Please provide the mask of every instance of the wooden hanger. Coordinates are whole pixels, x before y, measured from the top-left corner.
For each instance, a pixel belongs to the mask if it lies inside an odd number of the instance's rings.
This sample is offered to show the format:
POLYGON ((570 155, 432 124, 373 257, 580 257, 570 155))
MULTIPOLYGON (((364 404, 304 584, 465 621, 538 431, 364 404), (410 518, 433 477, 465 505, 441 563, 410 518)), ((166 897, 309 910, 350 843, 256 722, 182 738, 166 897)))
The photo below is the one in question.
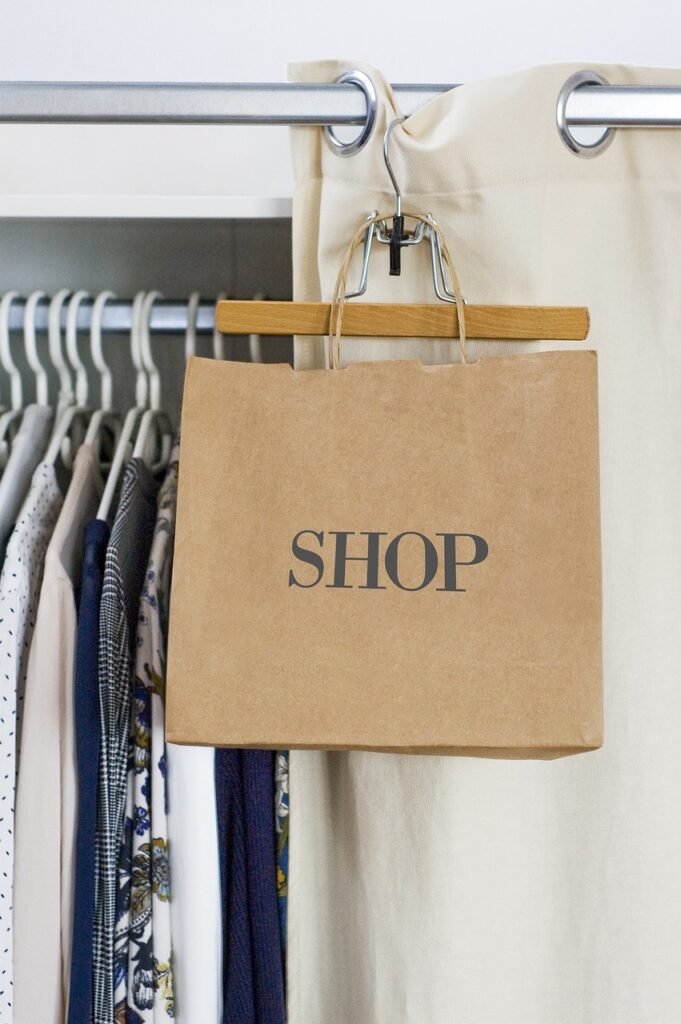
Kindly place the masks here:
MULTIPOLYGON (((466 334, 469 339, 584 341, 588 334, 590 321, 588 308, 583 307, 488 305, 465 304, 466 334)), ((343 337, 410 337, 438 339, 459 337, 458 315, 455 304, 352 303, 347 302, 343 312, 343 337)), ((331 303, 317 302, 262 301, 223 300, 217 304, 216 325, 221 334, 245 334, 319 336, 330 334, 331 303)))
MULTIPOLYGON (((216 326, 222 334, 244 334, 329 336, 338 326, 333 310, 342 305, 342 333, 344 337, 377 337, 460 338, 458 309, 464 302, 455 269, 441 230, 432 214, 410 213, 402 210, 402 194, 389 158, 389 144, 393 129, 405 119, 399 116, 390 123, 384 136, 383 153, 386 167, 395 191, 395 211, 392 217, 373 211, 354 233, 339 271, 333 303, 229 300, 217 303, 216 326), (429 246, 433 288, 440 302, 436 304, 356 303, 347 301, 362 296, 367 290, 369 263, 373 241, 389 246, 391 277, 401 274, 401 250, 425 242, 429 246), (359 283, 354 290, 346 291, 346 283, 353 253, 364 242, 359 283), (414 221, 413 229, 407 230, 405 219, 414 221)), ((590 321, 588 309, 584 307, 472 305, 465 303, 465 335, 470 339, 584 341, 588 334, 590 321)))

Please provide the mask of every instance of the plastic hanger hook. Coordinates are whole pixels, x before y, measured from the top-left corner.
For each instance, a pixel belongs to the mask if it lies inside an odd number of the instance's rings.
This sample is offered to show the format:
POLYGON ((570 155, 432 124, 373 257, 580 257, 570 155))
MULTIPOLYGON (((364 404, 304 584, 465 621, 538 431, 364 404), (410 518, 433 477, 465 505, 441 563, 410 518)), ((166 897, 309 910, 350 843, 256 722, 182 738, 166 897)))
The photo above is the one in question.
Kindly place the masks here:
POLYGON ((190 294, 187 305, 187 327, 185 337, 185 361, 196 354, 197 328, 197 318, 200 301, 200 294, 197 290, 190 294))
POLYGON ((21 297, 18 291, 9 291, 3 295, 0 301, 0 363, 10 379, 10 398, 11 410, 16 413, 20 413, 23 408, 23 387, 21 374, 13 359, 11 352, 9 319, 12 303, 21 297))
POLYGON ((156 411, 161 409, 161 382, 159 370, 154 361, 151 346, 151 330, 150 323, 154 302, 163 296, 159 291, 151 291, 145 297, 141 315, 141 326, 140 337, 142 362, 148 378, 149 386, 149 409, 156 411))
POLYGON ((102 320, 105 307, 108 301, 115 298, 115 293, 109 290, 98 294, 93 304, 91 315, 90 348, 92 361, 100 376, 100 406, 102 410, 107 411, 112 409, 113 396, 112 373, 103 356, 102 343, 102 320))
POLYGON ((28 363, 35 376, 36 382, 36 403, 41 406, 48 406, 48 379, 46 370, 39 357, 37 351, 35 317, 36 309, 39 302, 46 298, 44 291, 36 290, 30 294, 26 302, 24 317, 24 335, 25 349, 28 363))

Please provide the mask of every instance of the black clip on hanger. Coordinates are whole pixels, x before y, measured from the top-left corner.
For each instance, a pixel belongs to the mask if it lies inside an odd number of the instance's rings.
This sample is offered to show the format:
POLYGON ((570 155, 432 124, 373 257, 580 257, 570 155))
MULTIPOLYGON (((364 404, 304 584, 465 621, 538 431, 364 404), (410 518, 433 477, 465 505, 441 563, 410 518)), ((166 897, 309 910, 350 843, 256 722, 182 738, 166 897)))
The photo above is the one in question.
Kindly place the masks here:
POLYGON ((395 119, 390 123, 384 135, 383 148, 384 161, 394 188, 396 201, 395 214, 392 220, 392 227, 388 228, 383 221, 377 234, 379 241, 389 244, 389 272, 391 276, 399 276, 401 272, 401 249, 406 246, 417 244, 423 238, 423 224, 419 224, 414 232, 405 231, 404 222, 404 217, 401 212, 402 200, 401 192, 389 159, 389 143, 394 128, 405 120, 403 116, 395 119))
POLYGON ((405 242, 407 235, 404 231, 404 217, 400 214, 394 217, 392 223, 392 228, 389 233, 390 237, 389 247, 390 267, 389 272, 391 276, 399 276, 401 273, 401 249, 405 242))

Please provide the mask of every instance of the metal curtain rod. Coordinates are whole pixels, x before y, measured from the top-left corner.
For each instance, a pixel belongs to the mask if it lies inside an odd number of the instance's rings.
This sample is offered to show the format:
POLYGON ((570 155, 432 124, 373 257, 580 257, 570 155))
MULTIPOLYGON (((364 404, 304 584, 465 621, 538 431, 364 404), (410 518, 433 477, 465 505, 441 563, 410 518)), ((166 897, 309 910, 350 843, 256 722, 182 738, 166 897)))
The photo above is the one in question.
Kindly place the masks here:
MULTIPOLYGON (((185 334, 187 327, 187 300, 156 300, 153 305, 150 317, 150 328, 152 332, 167 334, 185 334)), ((111 300, 106 303, 102 315, 102 332, 108 334, 130 333, 131 319, 132 304, 131 300, 111 300)), ((197 311, 196 328, 198 333, 205 334, 213 332, 215 321, 215 301, 204 301, 199 304, 197 311)), ((12 303, 9 312, 9 326, 11 331, 22 331, 24 324, 24 316, 26 303, 24 299, 18 299, 12 303)), ((84 331, 89 330, 91 324, 92 300, 82 302, 77 311, 77 329, 84 331)), ((48 330, 48 318, 49 298, 38 302, 35 315, 35 323, 37 331, 44 332, 48 330)), ((66 326, 67 303, 62 307, 60 315, 62 328, 66 326)))
MULTIPOLYGON (((248 125, 363 125, 368 114, 363 92, 351 83, 312 84, 290 83, 174 83, 0 82, 0 122, 31 123, 173 124, 248 125)), ((392 87, 404 113, 412 113, 431 99, 455 86, 399 84, 392 87)))
MULTIPOLYGON (((287 83, 174 83, 10 82, 0 82, 0 122, 29 123, 319 125, 363 125, 366 119, 366 102, 361 90, 351 83, 313 84, 287 83)), ((567 126, 632 127, 681 127, 681 87, 589 85, 585 84, 568 92, 565 115, 567 126)), ((457 86, 450 84, 395 84, 393 88, 400 110, 407 116, 438 95, 457 86)))
MULTIPOLYGON (((347 157, 359 152, 369 139, 377 119, 378 99, 374 83, 363 71, 349 69, 334 83, 156 83, 0 82, 0 123, 54 123, 264 125, 295 125, 324 126, 328 143, 337 155, 347 157), (361 126, 360 134, 352 141, 339 140, 334 134, 335 126, 361 126)), ((557 130, 566 147, 578 157, 596 156, 611 142, 614 128, 681 127, 681 88, 666 86, 612 86, 597 72, 584 70, 571 75, 560 90, 555 109, 557 130), (578 129, 601 128, 599 137, 585 141, 578 129)), ((405 117, 455 85, 396 84, 392 86, 398 106, 405 117)))

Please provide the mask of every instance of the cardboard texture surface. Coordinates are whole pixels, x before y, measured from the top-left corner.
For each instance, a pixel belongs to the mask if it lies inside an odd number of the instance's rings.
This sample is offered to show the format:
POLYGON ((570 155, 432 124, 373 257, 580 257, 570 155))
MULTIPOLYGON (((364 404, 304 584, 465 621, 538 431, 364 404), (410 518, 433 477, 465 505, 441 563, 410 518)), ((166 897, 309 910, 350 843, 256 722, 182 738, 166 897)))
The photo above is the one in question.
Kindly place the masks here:
POLYGON ((549 352, 484 358, 475 364, 431 366, 409 361, 376 362, 334 371, 191 359, 185 386, 175 563, 172 589, 167 702, 167 738, 173 742, 233 746, 367 749, 509 757, 551 757, 597 748, 602 742, 601 594, 597 376, 596 353, 549 352))

